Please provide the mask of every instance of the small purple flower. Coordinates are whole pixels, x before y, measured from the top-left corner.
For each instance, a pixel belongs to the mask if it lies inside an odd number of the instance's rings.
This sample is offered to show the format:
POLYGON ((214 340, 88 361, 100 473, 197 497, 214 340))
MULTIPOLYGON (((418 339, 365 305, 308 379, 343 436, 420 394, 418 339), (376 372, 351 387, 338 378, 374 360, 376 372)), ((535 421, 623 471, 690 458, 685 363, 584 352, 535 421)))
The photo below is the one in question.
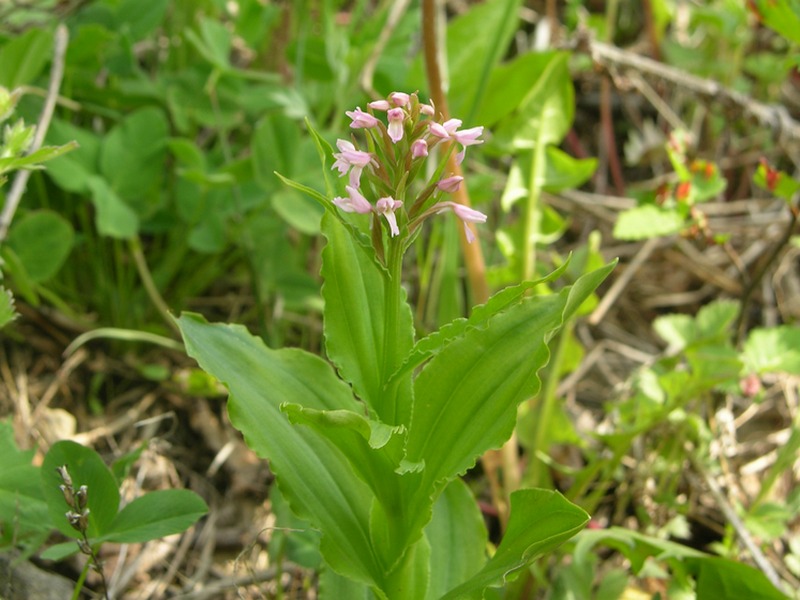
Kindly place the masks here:
POLYGON ((400 107, 407 106, 410 100, 410 95, 406 93, 402 92, 392 92, 389 96, 389 101, 396 106, 400 107))
POLYGON ((368 107, 374 110, 386 111, 390 109, 391 107, 390 103, 386 100, 379 100, 373 101, 368 103, 368 107))
POLYGON ((355 111, 346 111, 346 115, 352 119, 350 126, 352 128, 370 128, 375 127, 378 123, 378 119, 372 115, 361 110, 358 106, 355 111))
POLYGON ((437 207, 442 207, 437 210, 437 213, 444 212, 449 209, 453 211, 456 215, 464 224, 465 232, 467 240, 470 244, 476 238, 467 223, 485 223, 487 220, 487 216, 481 212, 456 202, 446 201, 438 204, 437 207))
POLYGON ((428 144, 424 139, 420 138, 413 142, 411 146, 411 150, 412 158, 416 158, 428 156, 428 144))
POLYGON ((387 115, 389 123, 387 128, 389 136, 394 144, 402 139, 404 131, 403 123, 405 118, 405 113, 402 108, 393 108, 388 110, 387 115))
POLYGON ((389 197, 385 197, 379 199, 376 203, 375 212, 384 216, 389 224, 392 237, 399 235, 399 229, 394 211, 402 206, 402 202, 389 197))
POLYGON ((336 160, 332 166, 332 169, 338 169, 341 176, 345 175, 349 169, 350 173, 349 183, 351 187, 358 188, 360 184, 360 177, 363 169, 367 166, 376 162, 370 153, 357 150, 353 144, 346 140, 339 139, 336 146, 342 151, 333 155, 336 160))
POLYGON ((435 111, 432 100, 430 104, 420 103, 420 113, 427 116, 433 116, 435 113, 435 111))
POLYGON ((454 131, 451 136, 454 140, 463 146, 469 146, 483 143, 483 140, 476 139, 483 133, 484 127, 480 126, 479 127, 475 127, 458 131, 454 131))
POLYGON ((437 188, 442 191, 450 193, 456 192, 460 187, 460 185, 464 178, 461 176, 453 176, 440 180, 437 184, 437 188))
POLYGON ((345 198, 341 197, 337 197, 333 199, 333 203, 338 207, 345 212, 355 212, 360 214, 364 214, 368 213, 372 210, 372 206, 360 192, 356 188, 349 186, 345 186, 349 197, 345 198))

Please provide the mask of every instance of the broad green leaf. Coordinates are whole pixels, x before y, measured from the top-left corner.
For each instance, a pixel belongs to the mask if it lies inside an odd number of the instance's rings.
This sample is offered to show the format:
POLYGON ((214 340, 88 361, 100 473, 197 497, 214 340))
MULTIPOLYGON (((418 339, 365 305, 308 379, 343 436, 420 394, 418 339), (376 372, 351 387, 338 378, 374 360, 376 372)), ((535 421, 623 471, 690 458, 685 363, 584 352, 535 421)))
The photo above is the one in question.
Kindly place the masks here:
POLYGON ((676 212, 653 205, 644 205, 621 212, 618 217, 615 225, 613 234, 615 238, 623 240, 639 240, 677 234, 683 229, 685 223, 683 217, 676 212))
POLYGON ((509 62, 498 66, 492 70, 489 86, 484 101, 476 118, 478 123, 487 127, 491 127, 520 107, 524 99, 532 90, 550 62, 557 59, 558 54, 554 52, 531 52, 519 55, 509 62))
POLYGON ((769 328, 759 328, 752 330, 744 345, 742 356, 746 371, 760 374, 778 372, 800 375, 800 327, 788 325, 769 328))
POLYGON ((422 364, 429 358, 440 351, 446 344, 460 336, 469 328, 485 327, 491 317, 518 302, 531 290, 537 286, 555 280, 563 274, 570 261, 565 261, 560 267, 545 277, 537 280, 507 287, 493 295, 485 304, 474 307, 468 318, 458 318, 443 326, 438 330, 416 342, 412 350, 399 370, 393 375, 393 379, 407 374, 422 364))
POLYGON ((553 550, 580 531, 589 520, 589 515, 580 508, 572 504, 557 492, 537 489, 524 489, 511 494, 511 509, 508 527, 496 552, 481 570, 469 580, 443 596, 441 600, 470 598, 481 599, 484 588, 499 583, 503 583, 510 574, 524 567, 542 555, 553 550))
POLYGON ((319 574, 319 588, 320 600, 377 600, 377 596, 371 590, 369 586, 363 583, 354 581, 343 576, 328 567, 324 567, 319 574))
POLYGON ((753 175, 753 182, 763 189, 767 190, 790 203, 793 198, 800 190, 800 182, 789 174, 783 171, 775 169, 770 166, 763 161, 753 175))
POLYGON ((450 22, 447 27, 447 52, 448 62, 447 69, 450 75, 450 89, 449 96, 452 114, 466 120, 465 126, 469 127, 483 124, 470 122, 483 97, 490 89, 490 73, 505 53, 517 27, 517 15, 521 2, 517 0, 491 0, 483 3, 471 5, 469 10, 450 22), (482 43, 474 43, 478 39, 482 43))
POLYGON ((98 174, 98 159, 100 151, 101 141, 97 135, 85 129, 79 128, 66 121, 54 118, 49 127, 46 138, 47 143, 61 145, 66 144, 73 140, 77 142, 78 148, 49 162, 47 166, 46 174, 51 178, 62 188, 68 191, 78 193, 89 192, 88 181, 91 176, 98 174))
POLYGON ((486 562, 487 533, 483 518, 474 496, 463 480, 457 478, 446 487, 435 503, 431 520, 424 530, 431 547, 430 569, 431 577, 426 598, 430 600, 437 600, 450 590, 465 582, 482 568, 486 562))
POLYGON ((567 188, 578 188, 591 177, 597 166, 597 158, 578 159, 571 156, 555 146, 548 146, 546 151, 547 157, 545 174, 541 185, 544 190, 550 192, 557 192, 567 188))
POLYGON ((147 215, 157 199, 161 188, 167 151, 168 122, 163 112, 155 107, 145 107, 127 115, 109 131, 103 140, 100 155, 100 170, 114 191, 141 215, 147 215))
POLYGON ((74 232, 70 223, 58 214, 49 210, 39 210, 26 214, 12 224, 8 239, 8 243, 15 252, 33 282, 40 283, 46 281, 57 273, 69 255, 74 243, 74 232))
POLYGON ((169 4, 169 0, 149 0, 145 2, 138 0, 123 0, 117 8, 116 19, 118 28, 130 36, 131 40, 138 41, 153 33, 162 22, 169 4))
POLYGON ((394 298, 398 306, 396 329, 398 337, 392 338, 387 326, 388 293, 391 288, 386 272, 377 264, 372 247, 362 242, 355 232, 340 221, 337 215, 327 211, 323 218, 323 232, 327 240, 323 255, 322 275, 325 280, 322 291, 325 302, 324 317, 324 329, 327 354, 345 380, 351 383, 356 393, 383 422, 390 424, 408 424, 410 404, 410 378, 400 379, 385 390, 384 385, 411 349, 413 342, 412 314, 404 297, 394 298))
MULTIPOLYGON (((3 465, 0 469, 0 531, 4 534, 12 534, 17 541, 22 541, 32 536, 43 534, 51 529, 50 517, 47 505, 43 497, 40 482, 39 467, 32 464, 34 450, 20 451, 15 444, 13 426, 7 421, 0 421, 0 454, 3 458, 3 465)), ((3 545, 0 539, 0 548, 3 545)))
POLYGON ((698 570, 697 579, 697 600, 749 600, 753 599, 766 600, 788 600, 788 596, 779 591, 766 577, 760 570, 746 564, 719 557, 709 556, 689 559, 689 563, 698 570))
POLYGON ((682 314, 670 314, 660 316, 655 319, 653 323, 653 327, 656 334, 668 343, 668 347, 667 352, 671 354, 683 350, 698 338, 697 324, 691 316, 682 314))
POLYGON ((547 363, 549 356, 547 342, 563 323, 595 289, 613 268, 612 264, 577 279, 576 283, 556 294, 529 298, 490 319, 486 328, 470 330, 446 346, 426 364, 415 381, 415 398, 406 449, 406 460, 412 463, 425 462, 423 490, 443 479, 455 476, 472 466, 477 457, 490 448, 499 447, 510 435, 514 426, 517 404, 538 391, 540 383, 536 372, 547 363))
POLYGON ((290 225, 302 233, 309 235, 316 235, 320 233, 320 220, 325 210, 318 203, 291 189, 287 190, 283 189, 273 193, 271 197, 272 205, 276 213, 290 225))
POLYGON ((740 302, 733 300, 724 300, 716 300, 702 307, 698 312, 696 318, 698 333, 703 339, 716 340, 727 340, 730 327, 732 325, 738 314, 740 306, 740 302))
POLYGON ((382 590, 385 594, 386 600, 418 600, 425 597, 430 575, 430 554, 431 550, 427 538, 421 537, 408 551, 402 563, 388 576, 387 581, 382 590))
POLYGON ((280 113, 275 113, 262 118, 256 125, 251 142, 255 171, 256 180, 264 190, 271 191, 275 189, 277 182, 274 175, 276 171, 281 173, 288 177, 297 177, 297 151, 300 140, 300 131, 297 121, 291 119, 280 113))
POLYGON ((97 540, 121 543, 140 543, 174 534, 183 532, 208 512, 208 508, 204 501, 192 491, 183 489, 168 489, 150 492, 132 501, 122 509, 111 524, 107 532, 97 540))
POLYGON ((231 48, 231 33, 222 23, 208 17, 200 17, 199 34, 190 28, 185 31, 185 36, 198 52, 215 67, 224 72, 232 69, 229 60, 231 48))
POLYGON ((795 0, 756 0, 754 4, 758 14, 766 25, 774 30, 790 41, 796 44, 800 44, 800 7, 795 0))
POLYGON ((12 90, 20 86, 32 84, 41 73, 50 58, 53 39, 52 32, 40 27, 32 27, 22 34, 13 38, 0 48, 0 85, 12 90))
POLYGON ((56 469, 61 466, 66 466, 73 482, 74 489, 78 489, 81 485, 86 485, 88 490, 89 525, 88 532, 89 537, 95 538, 106 534, 117 514, 120 498, 119 492, 114 476, 97 453, 93 450, 71 441, 59 441, 52 446, 45 457, 41 469, 41 482, 44 497, 47 503, 52 523, 63 533, 69 537, 78 537, 78 533, 70 526, 65 516, 69 508, 59 487, 63 482, 56 469))
POLYGON ((86 182, 92 194, 91 198, 96 210, 95 220, 98 233, 105 236, 120 239, 130 239, 138 233, 139 225, 139 219, 137 215, 116 193, 105 179, 99 176, 90 176, 86 182))
POLYGON ((568 68, 568 53, 559 53, 554 55, 523 100, 514 117, 497 129, 497 137, 500 142, 510 143, 514 150, 529 149, 537 146, 558 143, 563 139, 572 123, 574 111, 574 92, 568 68))
POLYGON ((341 452, 311 429, 292 425, 280 409, 282 402, 295 401, 310 409, 358 411, 360 407, 345 384, 337 379, 327 363, 318 357, 295 349, 271 350, 240 326, 207 323, 201 316, 185 313, 177 320, 189 354, 197 360, 201 367, 224 383, 231 393, 228 408, 232 423, 243 433, 249 446, 261 456, 269 459, 283 494, 296 514, 322 531, 321 552, 328 563, 341 574, 366 583, 381 581, 382 571, 372 550, 368 528, 369 514, 374 496, 369 488, 353 472, 347 459, 341 452))

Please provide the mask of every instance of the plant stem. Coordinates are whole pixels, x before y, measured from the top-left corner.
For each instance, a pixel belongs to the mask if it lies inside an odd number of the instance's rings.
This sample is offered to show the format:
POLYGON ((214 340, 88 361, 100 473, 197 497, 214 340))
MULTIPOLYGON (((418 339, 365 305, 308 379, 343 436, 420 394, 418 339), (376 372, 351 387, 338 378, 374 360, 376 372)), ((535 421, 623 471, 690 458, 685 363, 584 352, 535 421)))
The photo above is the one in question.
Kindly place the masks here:
MULTIPOLYGON (((399 317, 402 294, 403 240, 395 239, 389 239, 387 263, 388 274, 385 280, 385 312, 384 345, 382 357, 382 378, 384 382, 388 381, 400 365, 397 350, 400 337, 399 331, 400 321, 399 317)), ((396 384, 385 391, 391 403, 387 414, 382 417, 394 425, 405 423, 407 415, 401 414, 397 396, 398 389, 396 384)), ((410 413, 410 406, 403 411, 410 413)))
POLYGON ((135 235, 129 242, 129 248, 135 263, 137 271, 142 281, 148 296, 153 303, 164 320, 176 333, 181 333, 176 324, 170 316, 169 308, 158 290, 152 277, 142 250, 140 238, 135 235))

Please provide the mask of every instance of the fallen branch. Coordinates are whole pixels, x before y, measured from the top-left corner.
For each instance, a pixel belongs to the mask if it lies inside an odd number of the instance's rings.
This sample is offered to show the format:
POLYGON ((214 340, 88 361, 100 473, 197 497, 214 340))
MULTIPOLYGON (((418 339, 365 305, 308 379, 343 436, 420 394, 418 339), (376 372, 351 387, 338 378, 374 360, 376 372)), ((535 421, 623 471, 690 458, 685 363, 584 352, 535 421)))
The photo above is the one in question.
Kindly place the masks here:
POLYGON ((613 75, 620 70, 629 70, 661 79, 742 114, 753 119, 763 126, 771 128, 776 135, 778 143, 782 145, 800 144, 800 123, 792 118, 785 106, 760 102, 742 93, 727 87, 714 80, 702 78, 630 51, 593 40, 586 31, 580 33, 564 46, 573 50, 589 54, 595 63, 613 75))

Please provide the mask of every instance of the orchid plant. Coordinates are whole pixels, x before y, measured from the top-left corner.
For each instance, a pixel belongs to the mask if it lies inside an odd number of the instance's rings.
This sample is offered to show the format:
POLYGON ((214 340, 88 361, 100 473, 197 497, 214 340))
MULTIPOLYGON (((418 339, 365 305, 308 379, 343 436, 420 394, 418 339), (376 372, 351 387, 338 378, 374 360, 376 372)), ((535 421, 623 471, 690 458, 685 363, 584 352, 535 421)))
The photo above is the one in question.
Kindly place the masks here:
POLYGON ((421 102, 416 94, 397 93, 347 113, 354 136, 337 141, 337 152, 311 128, 325 166, 331 154, 340 177, 347 177, 344 195, 336 195, 325 167, 326 195, 281 176, 282 181, 315 197, 325 208, 321 227, 327 243, 322 256, 325 358, 294 348, 272 349, 238 325, 209 324, 200 315, 185 313, 177 320, 189 354, 229 389, 229 417, 257 454, 269 459, 278 487, 295 514, 321 533, 320 551, 326 565, 320 580, 321 597, 398 599, 475 598, 581 530, 589 516, 554 491, 527 489, 512 493, 510 517, 503 539, 489 559, 485 524, 472 492, 461 478, 484 452, 500 446, 513 432, 518 404, 539 390, 537 371, 549 360, 548 341, 611 271, 613 264, 585 275, 554 293, 544 285, 561 275, 563 267, 541 281, 527 281, 499 292, 465 318, 453 321, 431 334, 416 340, 412 314, 403 285, 403 258, 427 219, 450 211, 463 222, 469 242, 476 243, 474 225, 486 222, 486 215, 448 198, 464 181, 445 170, 451 151, 462 161, 467 147, 482 143, 483 127, 462 128, 459 119, 437 119, 435 106, 421 102))

